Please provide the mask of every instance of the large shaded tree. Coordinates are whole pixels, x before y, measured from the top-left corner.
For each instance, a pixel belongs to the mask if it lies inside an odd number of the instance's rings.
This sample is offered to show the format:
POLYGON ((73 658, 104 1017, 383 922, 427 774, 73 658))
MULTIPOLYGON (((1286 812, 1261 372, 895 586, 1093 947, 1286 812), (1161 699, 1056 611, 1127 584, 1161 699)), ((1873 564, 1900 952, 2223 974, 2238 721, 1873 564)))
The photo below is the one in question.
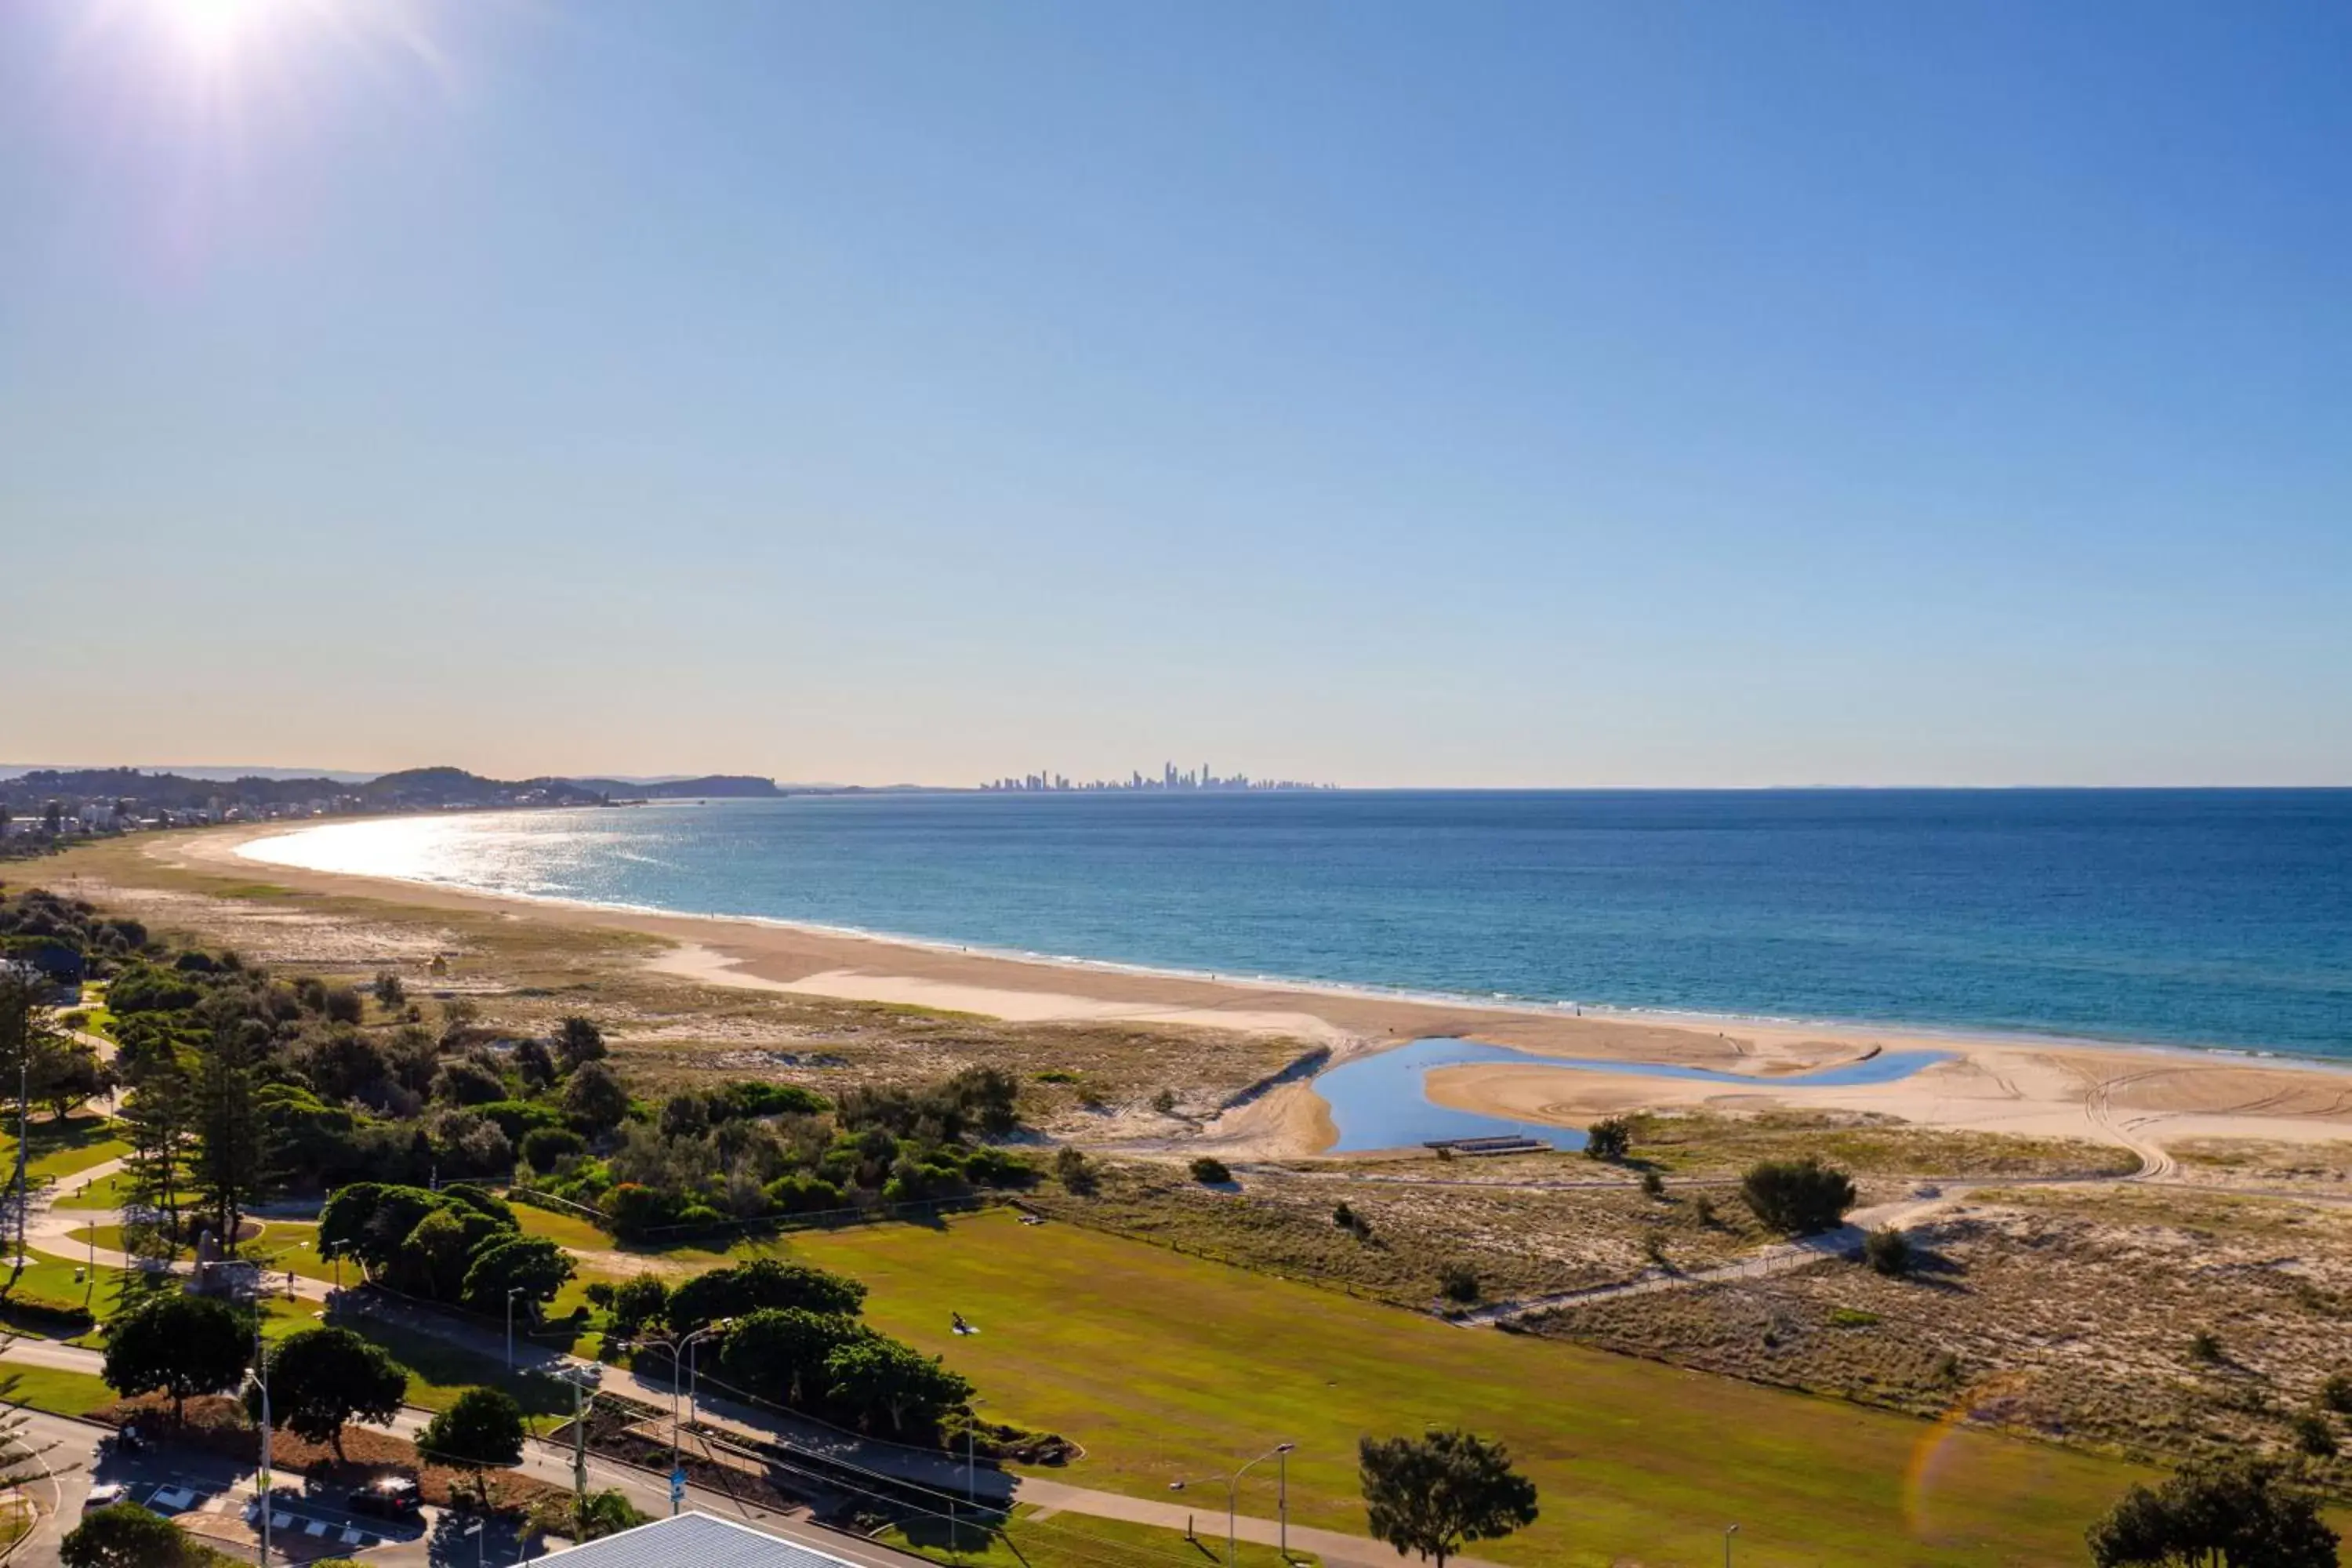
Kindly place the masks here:
POLYGON ((511 1467, 521 1459, 525 1432, 521 1411, 512 1397, 497 1389, 477 1387, 465 1391, 449 1408, 435 1415, 418 1437, 419 1451, 433 1461, 475 1471, 482 1504, 488 1510, 487 1469, 511 1467))
POLYGON ((870 1331, 851 1317, 788 1308, 759 1310, 735 1321, 720 1344, 719 1362, 722 1377, 744 1391, 787 1405, 801 1406, 829 1389, 827 1363, 835 1352, 870 1331))
POLYGON ((387 1423, 398 1414, 406 1393, 407 1374, 382 1349, 346 1328, 323 1326, 293 1333, 269 1352, 266 1360, 272 1419, 310 1442, 330 1444, 341 1460, 343 1426, 353 1419, 387 1423))
POLYGON ((2085 1533, 2093 1560, 2099 1568, 2336 1568, 2338 1535, 2322 1519, 2318 1498, 2290 1484, 2287 1468, 2279 1461, 2260 1457, 2191 1463, 2152 1489, 2137 1485, 2085 1533))
POLYGON ((968 1400, 973 1389, 968 1379, 944 1367, 939 1357, 927 1357, 912 1347, 877 1333, 866 1332, 836 1347, 824 1362, 828 1397, 852 1413, 862 1426, 871 1429, 877 1415, 887 1415, 894 1432, 905 1432, 910 1422, 919 1428, 934 1426, 946 1413, 968 1400))
POLYGON ((1371 1534, 1402 1553, 1412 1552, 1442 1566, 1467 1542, 1498 1538, 1533 1522, 1538 1514, 1534 1483, 1513 1472, 1505 1446, 1458 1429, 1433 1429, 1423 1436, 1360 1440, 1360 1480, 1371 1534))
POLYGON ((186 1397, 229 1391, 243 1379, 251 1347, 250 1326, 233 1308, 219 1300, 179 1291, 168 1291, 149 1297, 109 1324, 101 1378, 125 1397, 158 1391, 172 1397, 175 1422, 181 1415, 186 1397))
POLYGON ((814 1266, 772 1258, 757 1258, 731 1268, 706 1271, 680 1283, 671 1293, 664 1313, 670 1329, 684 1332, 721 1318, 739 1317, 759 1310, 794 1308, 823 1314, 856 1314, 861 1309, 867 1291, 863 1282, 814 1266))

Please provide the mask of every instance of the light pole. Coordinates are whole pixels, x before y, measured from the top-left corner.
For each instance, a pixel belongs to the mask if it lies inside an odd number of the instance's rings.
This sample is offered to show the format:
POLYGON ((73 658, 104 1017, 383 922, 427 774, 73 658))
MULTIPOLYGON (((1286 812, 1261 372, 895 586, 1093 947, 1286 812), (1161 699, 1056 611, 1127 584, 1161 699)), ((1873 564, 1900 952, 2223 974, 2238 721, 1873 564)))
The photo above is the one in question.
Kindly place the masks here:
POLYGON ((1740 1529, 1737 1522, 1728 1525, 1724 1533, 1726 1568, 1732 1568, 1733 1538, 1740 1529))
MULTIPOLYGON (((688 1373, 687 1387, 687 1420, 691 1421, 695 1380, 698 1370, 694 1348, 701 1339, 731 1327, 732 1319, 721 1319, 680 1336, 675 1336, 665 1342, 671 1352, 673 1382, 673 1473, 680 1468, 680 1439, 682 1429, 677 1412, 677 1375, 679 1353, 685 1352, 688 1373)), ((674 1518, 680 1510, 674 1494, 672 1513, 674 1518)))
MULTIPOLYGON (((1248 1470, 1267 1458, 1278 1458, 1281 1478, 1278 1510, 1282 1517, 1278 1531, 1282 1540, 1282 1550, 1286 1559, 1286 1455, 1296 1448, 1295 1443, 1284 1442, 1248 1461, 1223 1479, 1228 1490, 1228 1536, 1227 1568, 1237 1568, 1237 1497, 1239 1482, 1248 1470)), ((1181 1479, 1170 1483, 1171 1491, 1182 1491, 1189 1483, 1181 1479)))
POLYGON ((271 1422, 266 1363, 261 1334, 262 1315, 257 1315, 255 1325, 255 1377, 259 1394, 260 1457, 257 1479, 258 1508, 258 1564, 266 1568, 269 1559, 272 1503, 271 1457, 271 1422))
POLYGON ((523 1287, 513 1287, 507 1291, 505 1303, 506 1321, 506 1363, 509 1373, 514 1370, 513 1314, 515 1297, 523 1292, 523 1287))

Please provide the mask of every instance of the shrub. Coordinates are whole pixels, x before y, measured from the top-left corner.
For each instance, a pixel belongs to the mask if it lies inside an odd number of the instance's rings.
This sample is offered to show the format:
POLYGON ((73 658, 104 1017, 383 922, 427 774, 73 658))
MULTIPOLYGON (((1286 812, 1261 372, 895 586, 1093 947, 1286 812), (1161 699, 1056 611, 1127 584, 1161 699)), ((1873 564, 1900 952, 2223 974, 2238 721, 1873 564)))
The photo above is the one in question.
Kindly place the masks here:
POLYGON ((2338 1370, 2326 1379, 2320 1389, 2319 1399, 2323 1406, 2339 1414, 2352 1414, 2352 1373, 2338 1370))
POLYGON ((1908 1272, 1912 1261, 1910 1244, 1903 1233, 1890 1226, 1882 1226, 1870 1232, 1864 1240, 1864 1256, 1868 1266, 1878 1274, 1891 1278, 1903 1276, 1908 1272))
POLYGON ((1790 1236, 1810 1235, 1837 1226, 1856 1198, 1853 1182, 1844 1172, 1822 1164, 1817 1157, 1809 1155, 1799 1161, 1765 1161, 1751 1168, 1743 1178, 1742 1195, 1759 1221, 1772 1229, 1790 1236))
POLYGON ((2191 1336, 2189 1351, 2191 1359, 2207 1363, 2217 1363, 2222 1359, 2222 1348, 2219 1337, 2210 1331, 2200 1331, 2191 1336))
POLYGON ((2338 1452, 2338 1441, 2326 1416, 2316 1412, 2306 1411, 2298 1415, 2292 1424, 2296 1447, 2302 1453, 2316 1458, 2332 1458, 2338 1452))
POLYGON ((1475 1270, 1465 1263, 1452 1263, 1444 1266, 1439 1270, 1438 1282, 1440 1294, 1449 1300, 1465 1304, 1475 1302, 1481 1296, 1481 1283, 1475 1270))
POLYGON ((1612 1162, 1622 1160, 1631 1149, 1633 1124, 1629 1119, 1620 1117, 1604 1119, 1591 1125, 1587 1131, 1587 1142, 1584 1152, 1589 1159, 1612 1162))
POLYGON ((322 1000, 322 1010, 331 1021, 355 1026, 363 1018, 363 1003, 359 992, 347 985, 326 987, 322 1000))
POLYGON ((1830 1326, 1837 1328, 1857 1328, 1874 1326, 1883 1321, 1880 1314, 1864 1310, 1838 1307, 1832 1310, 1828 1318, 1830 1326))
POLYGON ((1643 1173, 1640 1184, 1644 1194, 1654 1199, 1663 1199, 1665 1194, 1665 1184, 1662 1174, 1654 1169, 1643 1173))
POLYGON ((1232 1181, 1230 1169, 1223 1162, 1213 1156, 1195 1157, 1191 1163, 1190 1171, 1194 1181, 1206 1184, 1223 1184, 1232 1181))
POLYGON ((1056 1152, 1055 1164, 1055 1175, 1066 1190, 1076 1195, 1090 1195, 1098 1189, 1098 1178, 1092 1162, 1078 1149, 1066 1146, 1056 1152))
POLYGON ((20 1289, 0 1296, 0 1321, 38 1331, 57 1329, 69 1336, 88 1332, 97 1324, 90 1309, 79 1302, 58 1299, 20 1289))
POLYGON ((521 1156, 535 1171, 551 1171, 560 1166, 564 1160, 577 1157, 585 1152, 585 1142, 578 1134, 566 1128, 555 1127, 535 1127, 521 1134, 520 1146, 521 1156))
POLYGON ((1150 1103, 1155 1112, 1163 1115, 1174 1114, 1177 1105, 1177 1097, 1171 1089, 1163 1088, 1155 1094, 1150 1103))
POLYGON ((1717 1224, 1718 1216, 1712 1196, 1701 1193, 1693 1199, 1693 1215, 1702 1226, 1712 1227, 1717 1224))

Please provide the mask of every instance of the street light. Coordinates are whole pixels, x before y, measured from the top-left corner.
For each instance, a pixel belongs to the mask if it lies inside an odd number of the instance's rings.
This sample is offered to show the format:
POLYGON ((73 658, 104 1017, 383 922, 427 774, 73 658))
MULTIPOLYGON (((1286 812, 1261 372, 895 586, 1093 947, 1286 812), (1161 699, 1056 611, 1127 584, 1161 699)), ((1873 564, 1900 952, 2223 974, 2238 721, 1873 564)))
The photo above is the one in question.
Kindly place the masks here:
POLYGON ((484 1547, 483 1542, 484 1531, 484 1521, 477 1518, 461 1533, 461 1538, 470 1537, 475 1540, 477 1547, 477 1568, 482 1568, 484 1547))
MULTIPOLYGON (((688 1376, 687 1386, 687 1421, 692 1421, 695 1386, 698 1371, 694 1348, 701 1339, 731 1327, 732 1318, 721 1319, 684 1334, 656 1342, 666 1345, 671 1353, 673 1383, 673 1473, 679 1468, 681 1426, 678 1416, 677 1400, 678 1386, 676 1375, 681 1352, 686 1355, 688 1376)), ((672 1509, 674 1518, 680 1509, 674 1493, 672 1509)))
POLYGON ((1736 1522, 1728 1525, 1724 1533, 1726 1568, 1731 1568, 1733 1545, 1733 1538, 1741 1527, 1736 1522))
POLYGON ((508 1370, 511 1373, 514 1368, 513 1314, 515 1298, 525 1291, 526 1288, 518 1286, 509 1289, 506 1294, 506 1360, 508 1370))
MULTIPOLYGON (((1284 1442, 1248 1461, 1226 1478, 1211 1478, 1223 1479, 1228 1490, 1228 1536, 1227 1568, 1237 1568, 1237 1497, 1239 1481, 1248 1470, 1267 1458, 1278 1459, 1278 1525, 1279 1549, 1286 1561, 1286 1455, 1297 1447, 1295 1443, 1284 1442)), ((1171 1491, 1182 1491, 1189 1483, 1181 1479, 1170 1483, 1171 1491)))
POLYGON ((254 1376, 259 1394, 260 1458, 257 1477, 258 1510, 258 1564, 265 1568, 268 1563, 272 1505, 271 1457, 271 1423, 266 1361, 263 1352, 261 1324, 266 1314, 257 1314, 255 1322, 255 1357, 254 1376))

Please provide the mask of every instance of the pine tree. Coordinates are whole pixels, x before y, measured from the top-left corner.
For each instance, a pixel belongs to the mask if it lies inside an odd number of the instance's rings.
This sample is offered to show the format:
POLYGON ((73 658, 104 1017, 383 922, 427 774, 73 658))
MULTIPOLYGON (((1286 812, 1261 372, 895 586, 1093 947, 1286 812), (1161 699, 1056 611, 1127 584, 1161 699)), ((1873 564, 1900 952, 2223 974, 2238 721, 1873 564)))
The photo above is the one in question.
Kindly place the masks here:
POLYGON ((191 1180, 225 1254, 233 1252, 247 1206, 259 1193, 268 1166, 267 1129, 257 1100, 258 1057, 267 1031, 250 1020, 225 1020, 216 1029, 194 1077, 194 1146, 191 1180))

